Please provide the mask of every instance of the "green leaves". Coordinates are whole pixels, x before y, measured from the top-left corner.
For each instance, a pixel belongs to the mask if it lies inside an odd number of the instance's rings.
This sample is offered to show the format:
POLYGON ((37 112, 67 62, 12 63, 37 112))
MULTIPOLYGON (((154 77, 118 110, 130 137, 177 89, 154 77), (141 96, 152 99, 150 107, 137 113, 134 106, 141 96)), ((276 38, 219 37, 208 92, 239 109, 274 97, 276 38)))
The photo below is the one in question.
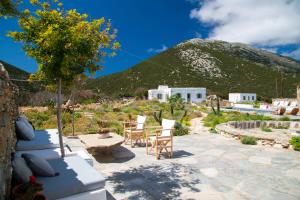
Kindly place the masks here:
POLYGON ((7 35, 17 41, 21 41, 24 45, 24 49, 27 54, 37 60, 39 67, 34 77, 40 79, 46 79, 51 82, 55 82, 59 77, 66 83, 71 83, 76 76, 87 71, 93 73, 102 68, 96 63, 103 61, 103 58, 108 55, 115 55, 115 50, 120 48, 120 44, 115 40, 116 36, 116 30, 112 30, 110 21, 103 18, 87 21, 88 15, 78 13, 75 9, 66 11, 62 9, 56 9, 61 6, 59 2, 54 3, 44 2, 36 0, 30 0, 37 8, 32 15, 29 10, 25 10, 19 20, 21 32, 11 32, 7 35))

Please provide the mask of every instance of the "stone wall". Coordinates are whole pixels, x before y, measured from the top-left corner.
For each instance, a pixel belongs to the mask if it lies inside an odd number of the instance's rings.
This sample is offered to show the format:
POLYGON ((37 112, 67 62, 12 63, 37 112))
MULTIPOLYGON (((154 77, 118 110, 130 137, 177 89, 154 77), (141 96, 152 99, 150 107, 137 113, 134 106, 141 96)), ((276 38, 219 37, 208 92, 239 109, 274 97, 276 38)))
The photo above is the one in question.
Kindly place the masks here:
POLYGON ((300 122, 298 121, 233 121, 227 123, 234 128, 243 129, 248 129, 257 128, 266 127, 270 128, 283 127, 291 129, 296 129, 300 128, 300 122))
POLYGON ((14 99, 18 93, 17 89, 9 80, 8 74, 0 62, 0 199, 7 199, 9 195, 11 179, 11 154, 14 150, 16 139, 14 121, 18 114, 18 108, 15 103, 14 99))

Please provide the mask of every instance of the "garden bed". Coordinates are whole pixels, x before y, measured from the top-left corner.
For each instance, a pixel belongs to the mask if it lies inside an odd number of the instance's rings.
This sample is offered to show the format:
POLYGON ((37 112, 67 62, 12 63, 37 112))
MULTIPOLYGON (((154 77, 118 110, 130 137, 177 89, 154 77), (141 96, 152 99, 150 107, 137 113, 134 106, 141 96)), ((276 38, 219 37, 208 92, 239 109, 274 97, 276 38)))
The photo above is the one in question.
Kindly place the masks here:
POLYGON ((230 122, 224 123, 216 125, 215 129, 218 133, 223 134, 230 135, 235 138, 239 139, 244 136, 255 137, 258 141, 257 143, 267 146, 271 146, 285 148, 289 148, 290 145, 289 142, 292 137, 291 132, 297 129, 299 130, 300 122, 273 121, 232 121, 230 122))

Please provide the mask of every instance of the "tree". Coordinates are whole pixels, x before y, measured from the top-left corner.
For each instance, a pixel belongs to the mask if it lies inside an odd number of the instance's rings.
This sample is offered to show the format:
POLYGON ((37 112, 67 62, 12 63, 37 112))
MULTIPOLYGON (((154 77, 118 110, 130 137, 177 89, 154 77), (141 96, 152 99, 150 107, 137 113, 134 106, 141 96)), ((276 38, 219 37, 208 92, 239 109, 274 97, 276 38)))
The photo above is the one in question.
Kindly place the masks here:
POLYGON ((173 95, 169 97, 168 100, 170 106, 170 110, 173 117, 174 113, 175 108, 177 110, 183 110, 184 108, 184 103, 182 98, 178 95, 173 95))
POLYGON ((220 115, 221 111, 220 110, 220 97, 217 95, 211 95, 207 97, 207 100, 211 101, 210 102, 211 107, 215 115, 220 115), (214 101, 217 103, 215 103, 217 107, 217 111, 215 110, 214 105, 214 101))
POLYGON ((75 10, 64 10, 61 2, 56 0, 48 1, 29 0, 36 10, 32 13, 27 9, 23 11, 19 19, 20 32, 10 32, 8 35, 17 41, 23 42, 23 48, 29 56, 35 58, 38 64, 38 71, 29 78, 34 79, 46 80, 52 84, 56 84, 57 88, 57 120, 62 157, 64 156, 64 152, 62 136, 61 111, 61 96, 62 84, 66 85, 71 83, 78 75, 89 73, 94 73, 102 68, 97 64, 106 56, 115 54, 114 50, 120 47, 119 43, 115 41, 116 31, 112 29, 110 21, 103 18, 88 21, 88 15, 79 13, 75 10))
POLYGON ((13 16, 15 16, 19 14, 18 10, 17 9, 17 4, 19 3, 18 1, 6 0, 0 0, 0 17, 13 16))

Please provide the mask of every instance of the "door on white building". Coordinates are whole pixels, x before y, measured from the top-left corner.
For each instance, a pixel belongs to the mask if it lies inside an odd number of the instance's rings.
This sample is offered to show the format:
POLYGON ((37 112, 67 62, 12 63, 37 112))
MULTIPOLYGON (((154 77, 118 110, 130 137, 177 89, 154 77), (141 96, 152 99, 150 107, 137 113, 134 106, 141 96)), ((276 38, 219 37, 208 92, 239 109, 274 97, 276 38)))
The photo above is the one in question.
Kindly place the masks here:
POLYGON ((187 102, 191 102, 191 94, 189 93, 187 93, 187 102))

